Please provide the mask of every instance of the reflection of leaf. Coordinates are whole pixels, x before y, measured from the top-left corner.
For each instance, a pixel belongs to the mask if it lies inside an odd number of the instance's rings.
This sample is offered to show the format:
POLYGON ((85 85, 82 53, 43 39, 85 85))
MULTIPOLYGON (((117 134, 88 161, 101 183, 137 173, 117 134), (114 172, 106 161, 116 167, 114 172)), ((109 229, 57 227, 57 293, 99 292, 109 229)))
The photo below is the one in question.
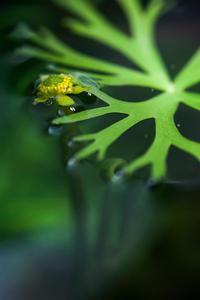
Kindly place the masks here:
POLYGON ((138 66, 140 70, 136 70, 100 59, 78 52, 62 42, 54 35, 45 29, 38 33, 28 31, 27 40, 34 43, 36 47, 26 46, 19 50, 20 54, 31 56, 51 62, 66 65, 66 72, 71 72, 75 68, 87 70, 86 74, 106 85, 116 86, 127 85, 149 87, 161 91, 160 95, 140 103, 120 101, 91 86, 91 92, 104 102, 107 106, 78 113, 55 120, 55 125, 80 121, 113 113, 125 114, 123 119, 99 132, 76 137, 76 141, 91 141, 89 145, 74 156, 78 159, 83 159, 94 153, 98 153, 98 158, 103 159, 109 146, 127 130, 143 120, 154 119, 156 128, 155 138, 149 149, 140 157, 131 162, 124 167, 124 172, 129 174, 147 165, 151 165, 151 179, 160 181, 166 174, 166 163, 169 150, 172 145, 192 155, 199 160, 200 156, 200 144, 187 139, 181 135, 174 122, 174 116, 180 103, 188 105, 196 110, 200 110, 200 95, 185 90, 200 82, 200 52, 198 51, 172 82, 170 78, 166 67, 155 44, 154 29, 157 20, 165 8, 164 1, 151 0, 147 7, 143 8, 141 0, 123 0, 119 2, 127 17, 131 31, 130 37, 112 25, 96 8, 90 1, 78 0, 54 0, 57 3, 82 19, 68 19, 64 24, 74 32, 102 43, 121 53, 138 66))
POLYGON ((70 225, 70 210, 66 195, 66 191, 63 183, 64 179, 61 169, 57 163, 57 159, 53 160, 54 154, 56 150, 52 142, 50 146, 47 140, 44 143, 44 137, 39 135, 31 122, 27 120, 19 114, 15 120, 15 131, 11 127, 11 131, 7 130, 8 139, 7 137, 0 150, 1 159, 0 178, 0 206, 1 204, 0 216, 1 223, 0 230, 0 235, 5 234, 11 234, 35 231, 35 232, 51 228, 51 229, 70 225), (42 165, 42 169, 38 167, 42 165), (20 119, 21 121, 16 123, 20 119))

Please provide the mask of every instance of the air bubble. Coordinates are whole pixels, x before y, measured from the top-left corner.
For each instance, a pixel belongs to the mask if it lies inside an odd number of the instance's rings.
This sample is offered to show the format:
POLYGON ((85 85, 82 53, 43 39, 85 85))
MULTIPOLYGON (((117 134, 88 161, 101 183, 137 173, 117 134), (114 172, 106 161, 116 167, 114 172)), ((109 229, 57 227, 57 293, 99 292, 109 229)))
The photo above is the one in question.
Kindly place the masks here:
POLYGON ((72 158, 68 160, 67 165, 68 168, 75 168, 77 166, 77 162, 79 162, 74 158, 72 158))
POLYGON ((115 184, 117 184, 123 181, 124 179, 124 174, 122 170, 115 172, 111 179, 111 182, 115 184))
POLYGON ((70 111, 75 112, 76 110, 76 108, 74 107, 70 107, 70 111))
POLYGON ((58 112, 58 114, 60 117, 65 116, 65 112, 61 109, 59 109, 58 112))
POLYGON ((75 147, 76 143, 73 139, 71 139, 67 142, 67 146, 70 148, 71 148, 75 147))
POLYGON ((52 136, 60 136, 60 135, 62 131, 62 127, 58 126, 50 126, 48 129, 48 134, 52 136))

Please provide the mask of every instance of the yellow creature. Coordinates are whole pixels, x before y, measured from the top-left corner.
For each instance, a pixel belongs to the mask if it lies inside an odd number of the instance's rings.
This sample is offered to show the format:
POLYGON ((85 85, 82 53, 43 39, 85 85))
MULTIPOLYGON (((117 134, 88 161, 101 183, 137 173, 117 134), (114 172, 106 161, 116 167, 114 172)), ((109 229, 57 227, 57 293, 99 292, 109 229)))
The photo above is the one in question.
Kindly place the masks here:
POLYGON ((49 75, 43 79, 41 83, 38 85, 37 90, 37 96, 39 96, 35 99, 35 103, 43 103, 53 98, 57 103, 60 106, 71 106, 75 104, 74 100, 68 95, 73 94, 80 94, 80 93, 88 91, 88 88, 86 87, 81 86, 71 75, 60 74, 58 75, 49 75))

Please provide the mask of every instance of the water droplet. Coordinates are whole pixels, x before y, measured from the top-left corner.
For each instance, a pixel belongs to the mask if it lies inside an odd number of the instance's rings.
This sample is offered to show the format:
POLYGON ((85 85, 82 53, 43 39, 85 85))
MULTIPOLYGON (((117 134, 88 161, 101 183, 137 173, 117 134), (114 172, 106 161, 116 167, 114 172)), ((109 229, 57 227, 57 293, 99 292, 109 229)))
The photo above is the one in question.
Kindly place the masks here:
POLYGON ((67 143, 68 147, 73 148, 76 144, 76 142, 72 139, 70 139, 70 141, 69 139, 67 143))
POLYGON ((157 188, 161 185, 161 181, 149 180, 148 180, 146 184, 147 188, 151 188, 152 189, 153 188, 157 188))
POLYGON ((178 122, 177 127, 181 127, 181 123, 180 125, 178 122))
POLYGON ((41 79, 36 79, 34 83, 34 88, 36 89, 39 85, 41 83, 41 79))
POLYGON ((64 110, 60 109, 58 111, 58 115, 61 116, 65 116, 65 114, 64 110))
POLYGON ((34 100, 32 103, 32 105, 36 106, 38 103, 34 100))
POLYGON ((50 126, 48 129, 48 134, 52 135, 53 136, 59 136, 60 135, 62 131, 62 127, 60 126, 50 126))
POLYGON ((114 184, 122 182, 124 178, 124 174, 122 170, 119 170, 121 171, 117 171, 116 174, 115 172, 111 180, 113 184, 114 183, 116 183, 114 184))
POLYGON ((76 167, 77 165, 77 160, 74 158, 70 158, 72 159, 69 159, 67 163, 67 167, 72 168, 76 167))
POLYGON ((53 64, 49 64, 46 66, 47 70, 54 70, 52 71, 56 70, 56 66, 53 64))
POLYGON ((72 106, 70 107, 70 111, 75 112, 76 110, 76 108, 72 106))
POLYGON ((101 170, 103 178, 107 181, 108 180, 114 182, 118 181, 122 176, 122 169, 125 163, 126 162, 122 159, 117 158, 113 159, 108 159, 104 161, 103 162, 101 165, 101 170))
POLYGON ((88 96, 92 96, 93 95, 89 92, 88 91, 88 96))

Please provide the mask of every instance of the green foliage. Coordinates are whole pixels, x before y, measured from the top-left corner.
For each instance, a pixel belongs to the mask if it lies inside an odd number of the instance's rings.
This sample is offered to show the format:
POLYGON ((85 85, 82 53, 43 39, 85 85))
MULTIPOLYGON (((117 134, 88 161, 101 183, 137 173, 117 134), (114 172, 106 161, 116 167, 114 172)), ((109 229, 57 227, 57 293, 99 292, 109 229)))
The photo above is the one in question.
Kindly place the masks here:
MULTIPOLYGON (((45 234, 50 231, 56 231, 67 227, 70 235, 71 233, 71 210, 69 193, 65 185, 65 175, 63 172, 61 164, 58 164, 57 157, 60 152, 54 141, 48 135, 44 140, 44 136, 41 132, 41 126, 34 121, 34 117, 27 113, 27 109, 23 109, 25 98, 19 96, 18 90, 9 79, 13 71, 13 66, 5 56, 0 58, 1 71, 0 69, 0 103, 1 107, 0 130, 0 139, 1 143, 0 152, 1 161, 0 176, 0 243, 7 239, 17 235, 30 234, 45 234)), ((20 73, 20 83, 24 85, 23 75, 28 82, 33 81, 33 73, 38 74, 38 65, 36 70, 32 70, 32 74, 27 74, 24 71, 20 73)), ((43 120, 43 114, 40 119, 43 120)))
POLYGON ((179 131, 174 121, 175 114, 180 102, 196 110, 200 110, 200 95, 187 90, 200 82, 200 51, 198 50, 191 59, 183 68, 172 82, 170 76, 157 48, 154 35, 156 22, 165 8, 164 1, 151 0, 145 9, 140 0, 120 0, 119 3, 128 19, 131 31, 130 37, 112 25, 96 8, 92 1, 76 0, 54 0, 57 4, 77 15, 80 19, 67 19, 64 24, 74 32, 80 35, 100 42, 118 51, 139 67, 140 71, 106 61, 81 53, 65 44, 45 28, 36 33, 25 27, 20 29, 18 33, 37 46, 25 46, 18 51, 18 53, 66 66, 65 71, 75 75, 72 68, 77 68, 85 75, 93 79, 98 79, 102 85, 113 86, 120 86, 127 85, 147 87, 159 90, 161 94, 157 96, 142 102, 134 102, 134 95, 131 102, 127 102, 113 98, 92 84, 89 91, 103 101, 105 106, 80 112, 53 120, 55 125, 81 121, 113 113, 124 114, 124 118, 108 127, 98 132, 75 137, 75 141, 90 141, 92 142, 75 155, 75 159, 83 159, 97 152, 98 159, 102 160, 105 156, 108 147, 126 131, 138 123, 148 119, 154 119, 156 130, 154 141, 148 150, 141 156, 126 165, 123 170, 126 174, 130 174, 147 165, 151 165, 151 179, 157 181, 162 179, 166 176, 167 168, 167 158, 170 147, 174 146, 192 155, 198 160, 200 159, 200 144, 184 137, 179 131), (89 71, 81 71, 83 69, 89 71))
POLYGON ((44 232, 50 229, 55 230, 67 226, 70 231, 71 219, 70 215, 71 211, 70 205, 68 201, 69 197, 66 193, 67 192, 64 183, 64 179, 61 167, 57 164, 55 144, 49 138, 44 142, 43 135, 38 134, 38 130, 34 127, 30 119, 22 114, 15 115, 15 124, 6 129, 6 139, 1 138, 2 145, 0 151, 1 159, 0 180, 0 203, 1 207, 0 216, 1 223, 0 230, 0 241, 8 235, 23 234, 33 232, 44 232), (39 170, 38 165, 44 165, 39 170))

